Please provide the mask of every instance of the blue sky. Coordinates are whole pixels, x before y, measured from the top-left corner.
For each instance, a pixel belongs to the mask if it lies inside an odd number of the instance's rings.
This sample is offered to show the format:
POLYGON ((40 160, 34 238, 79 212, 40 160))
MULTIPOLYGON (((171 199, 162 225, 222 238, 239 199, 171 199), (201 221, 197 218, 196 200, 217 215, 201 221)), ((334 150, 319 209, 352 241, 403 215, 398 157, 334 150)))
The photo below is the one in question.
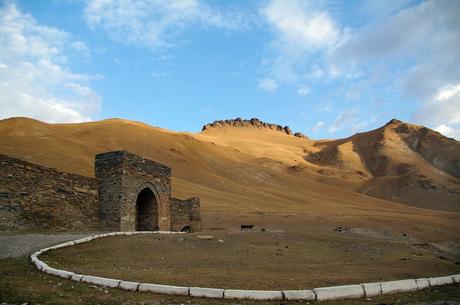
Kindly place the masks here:
POLYGON ((393 118, 427 126, 460 140, 460 1, 345 1, 271 0, 249 1, 187 0, 89 0, 17 1, 0 1, 0 117, 27 116, 50 122, 75 122, 117 117, 140 121, 172 130, 198 132, 205 123, 219 119, 256 117, 265 121, 286 125, 313 138, 339 138, 378 127, 393 118))

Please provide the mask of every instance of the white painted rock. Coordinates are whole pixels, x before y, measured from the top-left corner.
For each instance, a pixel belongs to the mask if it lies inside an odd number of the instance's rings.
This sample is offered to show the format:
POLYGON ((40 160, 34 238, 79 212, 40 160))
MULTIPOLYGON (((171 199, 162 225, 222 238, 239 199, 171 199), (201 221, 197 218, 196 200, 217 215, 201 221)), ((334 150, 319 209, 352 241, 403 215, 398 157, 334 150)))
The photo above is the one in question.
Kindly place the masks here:
POLYGON ((212 288, 191 287, 190 287, 190 295, 196 297, 216 298, 223 298, 224 296, 224 289, 212 288))
POLYGON ((137 282, 121 281, 118 287, 119 289, 131 291, 137 291, 138 287, 139 287, 140 283, 137 282))
POLYGON ((70 241, 65 243, 64 243, 51 247, 51 249, 58 249, 70 246, 73 246, 75 244, 74 241, 70 241))
POLYGON ((381 286, 380 283, 365 283, 361 284, 363 287, 365 295, 365 297, 371 297, 376 296, 382 294, 381 286))
POLYGON ((431 286, 436 286, 449 284, 453 284, 454 282, 452 276, 445 276, 441 277, 429 278, 428 280, 431 286))
POLYGON ((422 278, 414 280, 416 281, 417 288, 420 290, 420 289, 429 288, 430 286, 429 280, 425 278, 422 278))
POLYGON ((82 279, 81 280, 82 282, 89 283, 97 285, 104 286, 112 288, 117 288, 120 282, 120 280, 119 280, 108 278, 94 276, 84 275, 82 279))
POLYGON ((49 267, 43 270, 43 271, 49 274, 50 274, 61 277, 67 279, 71 278, 74 273, 68 271, 56 269, 51 267, 49 267))
POLYGON ((457 275, 453 275, 452 278, 455 283, 460 283, 460 274, 455 274, 457 275))
POLYGON ((35 261, 35 264, 38 270, 43 271, 47 268, 49 268, 49 266, 45 263, 39 260, 35 261))
POLYGON ((284 290, 283 292, 285 299, 290 300, 309 300, 314 301, 316 298, 316 296, 312 290, 284 290))
POLYGON ((77 274, 73 274, 70 279, 77 282, 80 282, 81 280, 84 276, 85 275, 77 274))
POLYGON ((227 299, 242 299, 265 300, 282 300, 283 296, 282 292, 280 291, 273 291, 251 290, 225 290, 224 293, 224 298, 227 299))
POLYGON ((94 239, 91 235, 90 237, 88 237, 80 239, 74 241, 75 244, 78 244, 88 242, 94 239))
POLYGON ((167 285, 151 284, 141 283, 139 286, 138 290, 140 291, 144 291, 158 293, 166 294, 179 295, 188 295, 189 293, 189 289, 188 287, 184 287, 167 285))
POLYGON ((313 291, 316 295, 318 301, 323 300, 329 300, 347 298, 358 298, 364 296, 364 290, 362 285, 346 285, 342 286, 336 286, 317 288, 313 289, 313 291))
POLYGON ((383 282, 381 283, 382 291, 383 294, 391 293, 408 291, 412 291, 417 290, 417 285, 414 279, 410 279, 406 280, 400 280, 383 282))

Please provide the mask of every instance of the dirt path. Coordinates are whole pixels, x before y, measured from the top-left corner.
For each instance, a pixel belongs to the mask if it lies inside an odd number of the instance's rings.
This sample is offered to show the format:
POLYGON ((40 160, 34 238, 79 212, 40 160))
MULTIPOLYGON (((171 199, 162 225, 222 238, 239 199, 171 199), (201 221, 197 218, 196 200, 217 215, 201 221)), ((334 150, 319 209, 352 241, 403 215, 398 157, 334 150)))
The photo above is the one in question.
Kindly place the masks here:
POLYGON ((0 235, 0 259, 10 257, 19 257, 30 253, 44 247, 56 244, 62 242, 66 241, 80 238, 91 235, 93 233, 86 233, 84 234, 31 234, 9 235, 0 235))

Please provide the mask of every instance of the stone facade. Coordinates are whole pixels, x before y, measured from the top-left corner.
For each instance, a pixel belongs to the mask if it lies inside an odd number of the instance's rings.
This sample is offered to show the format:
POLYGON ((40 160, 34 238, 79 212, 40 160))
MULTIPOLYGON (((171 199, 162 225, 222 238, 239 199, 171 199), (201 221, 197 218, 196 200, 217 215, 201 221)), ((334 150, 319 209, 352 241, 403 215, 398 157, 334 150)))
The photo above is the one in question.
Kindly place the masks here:
POLYGON ((26 229, 35 228, 73 230, 100 229, 116 231, 137 231, 170 230, 179 231, 186 227, 193 231, 201 231, 200 203, 199 198, 195 197, 185 200, 171 198, 171 168, 125 151, 115 151, 97 155, 95 162, 96 179, 79 175, 67 173, 6 156, 0 154, 0 225, 0 229, 26 229))
POLYGON ((186 200, 180 200, 175 198, 171 198, 171 231, 182 231, 185 227, 190 226, 191 231, 201 231, 200 201, 198 197, 193 197, 186 200))
POLYGON ((188 225, 194 231, 201 230, 201 224, 199 198, 193 198, 186 200, 171 198, 171 168, 125 151, 116 151, 96 155, 95 170, 99 193, 99 211, 100 223, 104 229, 126 231, 179 230, 188 225))
POLYGON ((95 179, 78 175, 58 171, 54 169, 38 165, 3 155, 0 155, 0 229, 6 230, 31 229, 37 228, 46 229, 84 230, 89 229, 95 229, 98 225, 97 202, 97 187, 95 179))

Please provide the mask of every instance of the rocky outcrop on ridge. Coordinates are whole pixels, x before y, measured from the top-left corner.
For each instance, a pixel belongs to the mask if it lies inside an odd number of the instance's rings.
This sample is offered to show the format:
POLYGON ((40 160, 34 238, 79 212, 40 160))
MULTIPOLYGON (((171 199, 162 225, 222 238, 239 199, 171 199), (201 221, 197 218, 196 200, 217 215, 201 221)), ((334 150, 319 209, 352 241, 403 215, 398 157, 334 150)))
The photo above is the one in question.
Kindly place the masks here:
POLYGON ((293 133, 289 126, 284 126, 277 124, 264 122, 256 118, 253 118, 249 120, 245 119, 237 118, 236 119, 218 120, 207 124, 202 127, 202 132, 210 128, 221 127, 225 126, 240 127, 247 127, 266 128, 274 130, 290 135, 301 138, 309 138, 303 134, 299 132, 293 133))

